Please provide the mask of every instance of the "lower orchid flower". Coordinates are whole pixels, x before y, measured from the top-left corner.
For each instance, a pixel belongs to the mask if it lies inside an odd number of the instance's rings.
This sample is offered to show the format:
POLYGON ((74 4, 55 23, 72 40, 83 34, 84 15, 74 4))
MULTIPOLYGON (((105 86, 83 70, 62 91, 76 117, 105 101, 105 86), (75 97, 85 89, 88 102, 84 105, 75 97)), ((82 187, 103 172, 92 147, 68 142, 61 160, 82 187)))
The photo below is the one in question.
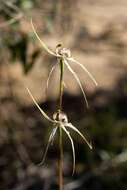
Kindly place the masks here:
POLYGON ((53 127, 53 128, 49 137, 48 142, 48 143, 44 152, 44 155, 42 161, 39 165, 43 163, 44 163, 48 149, 50 145, 51 144, 52 144, 58 128, 60 128, 65 132, 69 139, 71 144, 73 157, 73 170, 72 174, 74 174, 75 168, 75 152, 74 143, 70 133, 68 130, 69 129, 71 129, 77 133, 85 142, 89 147, 91 150, 92 148, 92 146, 85 137, 75 126, 68 122, 68 120, 67 116, 64 112, 60 111, 57 112, 53 114, 53 118, 50 118, 43 110, 39 105, 33 96, 31 92, 28 88, 27 86, 26 88, 27 90, 34 103, 41 113, 45 119, 49 120, 48 121, 52 123, 53 127))

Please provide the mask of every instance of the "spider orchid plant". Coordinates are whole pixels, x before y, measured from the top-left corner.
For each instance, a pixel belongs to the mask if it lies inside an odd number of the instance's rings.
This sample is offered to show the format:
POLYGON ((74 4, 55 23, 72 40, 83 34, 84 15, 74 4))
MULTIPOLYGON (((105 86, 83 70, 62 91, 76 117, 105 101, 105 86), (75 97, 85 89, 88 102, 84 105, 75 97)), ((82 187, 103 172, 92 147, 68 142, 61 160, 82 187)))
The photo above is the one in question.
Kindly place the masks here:
MULTIPOLYGON (((76 80, 83 94, 86 104, 87 108, 89 107, 85 92, 84 91, 82 85, 78 76, 74 71, 71 66, 71 64, 75 63, 76 64, 84 70, 88 75, 96 86, 98 85, 95 79, 92 74, 88 71, 86 67, 72 57, 71 54, 70 50, 66 48, 62 48, 62 45, 60 44, 57 45, 55 51, 53 51, 50 49, 49 49, 47 45, 42 41, 37 33, 32 21, 32 18, 31 20, 31 24, 33 31, 35 34, 37 38, 42 46, 47 52, 48 53, 53 56, 54 56, 58 59, 62 59, 62 60, 64 64, 71 73, 76 80)), ((47 81, 46 90, 48 87, 49 81, 52 74, 56 66, 55 64, 54 67, 53 65, 49 73, 49 75, 47 81)), ((59 63, 58 61, 56 64, 59 63)))
POLYGON ((56 133, 58 128, 62 129, 65 132, 69 139, 71 143, 73 156, 73 170, 72 174, 74 174, 75 168, 75 152, 74 143, 69 131, 67 130, 70 129, 71 129, 77 133, 85 142, 89 147, 91 150, 92 148, 92 146, 85 137, 75 126, 68 122, 68 119, 66 114, 61 111, 62 112, 57 112, 53 114, 53 118, 50 118, 42 109, 37 102, 33 96, 31 92, 28 88, 29 87, 26 87, 28 92, 34 103, 41 113, 45 119, 47 119, 51 124, 52 122, 53 128, 49 137, 47 146, 46 147, 42 161, 39 165, 44 163, 47 152, 50 145, 51 144, 52 144, 56 133))
POLYGON ((48 140, 48 144, 47 144, 41 164, 44 162, 50 144, 52 144, 56 134, 57 130, 59 130, 59 135, 60 155, 60 162, 59 166, 60 170, 59 175, 59 182, 60 190, 62 190, 62 143, 62 131, 64 131, 70 141, 72 149, 73 161, 73 172, 71 173, 74 173, 75 169, 75 150, 74 143, 69 130, 67 129, 70 129, 76 132, 84 141, 89 147, 91 150, 92 148, 92 146, 85 137, 72 123, 68 122, 68 120, 67 116, 62 110, 62 99, 64 83, 63 79, 64 69, 64 65, 65 65, 72 75, 73 75, 77 82, 83 94, 84 98, 86 102, 86 106, 88 107, 88 102, 86 96, 79 78, 70 65, 74 63, 81 67, 88 75, 94 83, 96 86, 97 84, 97 83, 93 76, 91 74, 86 68, 86 67, 74 59, 71 55, 70 49, 62 48, 62 45, 60 44, 57 45, 55 51, 50 50, 47 46, 40 38, 36 31, 32 21, 32 18, 31 21, 31 25, 34 33, 44 49, 51 55, 57 58, 57 63, 56 65, 55 65, 52 67, 47 80, 47 88, 48 90, 48 86, 50 79, 50 78, 56 66, 58 63, 60 67, 60 84, 59 103, 59 107, 56 112, 57 113, 54 113, 52 118, 49 117, 38 104, 34 97, 33 96, 30 90, 26 87, 28 92, 34 103, 41 113, 45 119, 46 119, 51 123, 52 123, 53 128, 51 132, 48 140))

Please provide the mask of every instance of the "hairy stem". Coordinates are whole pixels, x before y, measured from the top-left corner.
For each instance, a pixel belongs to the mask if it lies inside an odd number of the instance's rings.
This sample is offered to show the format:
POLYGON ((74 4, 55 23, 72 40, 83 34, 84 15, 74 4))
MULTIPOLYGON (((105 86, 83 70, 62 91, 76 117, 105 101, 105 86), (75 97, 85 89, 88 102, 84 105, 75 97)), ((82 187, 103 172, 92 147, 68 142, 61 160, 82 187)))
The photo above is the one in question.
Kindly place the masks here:
POLYGON ((59 148, 60 152, 58 153, 60 153, 59 162, 59 180, 58 178, 59 184, 59 190, 63 190, 63 176, 62 172, 63 166, 63 153, 62 140, 62 129, 63 128, 59 127, 59 148))
MULTIPOLYGON (((63 176, 62 172, 63 166, 63 153, 62 138, 62 129, 63 128, 59 127, 59 155, 60 153, 59 158, 59 164, 58 162, 59 166, 58 164, 59 170, 59 176, 58 180, 59 186, 59 190, 63 190, 63 176)), ((62 109, 62 105, 63 89, 64 84, 63 82, 64 66, 64 61, 61 57, 59 60, 60 70, 60 79, 59 94, 59 98, 58 109, 58 113, 59 115, 62 109)))
POLYGON ((59 95, 59 103, 58 107, 61 112, 62 109, 62 104, 63 90, 64 82, 63 81, 64 67, 64 61, 61 57, 59 60, 60 70, 60 82, 59 95))

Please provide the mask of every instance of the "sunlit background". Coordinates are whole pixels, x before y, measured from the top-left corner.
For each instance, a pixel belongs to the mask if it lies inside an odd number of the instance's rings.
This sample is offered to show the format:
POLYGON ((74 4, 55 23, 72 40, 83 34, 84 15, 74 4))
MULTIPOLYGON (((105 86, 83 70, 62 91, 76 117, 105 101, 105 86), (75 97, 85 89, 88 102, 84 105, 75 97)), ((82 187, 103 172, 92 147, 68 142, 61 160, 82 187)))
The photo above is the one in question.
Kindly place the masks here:
POLYGON ((72 177, 72 154, 71 145, 65 133, 63 137, 64 157, 63 162, 64 190, 127 190, 127 83, 127 0, 80 0, 76 1, 70 0, 9 0, 0 0, 0 190, 53 190, 58 189, 58 182, 57 178, 59 152, 58 145, 58 139, 57 135, 52 146, 50 146, 44 164, 40 166, 38 165, 41 161, 53 126, 46 120, 42 116, 33 103, 26 90, 25 85, 29 88, 39 104, 51 118, 56 109, 58 102, 59 80, 59 67, 56 67, 49 83, 48 90, 46 94, 46 82, 50 71, 53 65, 57 62, 56 58, 48 54, 41 45, 33 32, 30 22, 31 17, 38 34, 48 47, 55 51, 56 46, 60 43, 65 47, 71 49, 71 55, 78 61, 85 66, 94 77, 98 83, 97 88, 93 83, 85 72, 81 68, 74 64, 71 65, 79 77, 86 93, 89 104, 89 109, 87 109, 82 93, 75 79, 65 67, 64 79, 65 83, 63 102, 63 110, 67 115, 70 122, 82 132, 93 145, 93 150, 91 151, 78 135, 72 132, 76 151, 76 168, 75 173, 72 177))

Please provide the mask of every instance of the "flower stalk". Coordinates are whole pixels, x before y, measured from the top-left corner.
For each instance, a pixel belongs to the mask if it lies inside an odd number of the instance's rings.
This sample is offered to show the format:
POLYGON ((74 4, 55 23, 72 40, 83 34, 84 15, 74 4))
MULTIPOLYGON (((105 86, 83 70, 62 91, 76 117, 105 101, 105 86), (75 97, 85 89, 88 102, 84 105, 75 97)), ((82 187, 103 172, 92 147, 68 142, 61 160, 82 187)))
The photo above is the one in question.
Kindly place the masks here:
MULTIPOLYGON (((62 129, 63 128, 59 127, 59 132, 58 130, 59 134, 59 160, 58 162, 59 174, 58 178, 59 190, 62 190, 63 188, 63 171, 62 173, 63 169, 63 150, 62 135, 62 129)), ((62 101, 64 86, 63 78, 64 72, 64 62, 63 58, 58 58, 60 69, 60 77, 59 92, 59 102, 58 109, 58 113, 59 115, 62 110, 62 101)))
POLYGON ((59 104, 58 108, 61 112, 62 110, 62 100, 63 94, 64 84, 63 80, 64 68, 64 62, 63 58, 59 58, 60 74, 60 81, 59 94, 59 104))
POLYGON ((63 128, 59 127, 59 161, 58 162, 59 174, 58 178, 59 190, 63 190, 63 150, 62 135, 62 129, 63 128))

